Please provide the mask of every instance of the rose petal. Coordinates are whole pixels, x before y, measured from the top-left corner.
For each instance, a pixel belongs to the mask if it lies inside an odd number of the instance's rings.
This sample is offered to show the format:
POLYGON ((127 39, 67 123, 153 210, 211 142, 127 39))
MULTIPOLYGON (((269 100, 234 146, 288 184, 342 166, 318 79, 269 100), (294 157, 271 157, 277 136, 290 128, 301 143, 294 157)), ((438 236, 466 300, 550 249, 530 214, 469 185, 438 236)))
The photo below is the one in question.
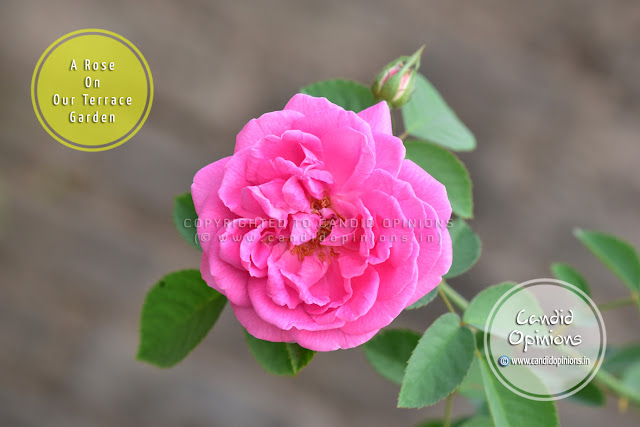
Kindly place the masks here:
MULTIPOLYGON (((418 268, 415 261, 413 262, 405 262, 398 266, 393 266, 389 263, 382 263, 374 266, 379 276, 381 284, 378 294, 378 300, 385 300, 396 297, 406 286, 410 284, 418 272, 418 268)), ((419 247, 416 241, 414 248, 416 255, 419 255, 419 247)))
MULTIPOLYGON (((339 307, 352 296, 352 292, 350 285, 349 280, 342 277, 333 265, 329 263, 329 268, 327 268, 325 274, 316 281, 313 285, 308 288, 308 299, 307 303, 322 305, 326 305, 332 308, 339 307)), ((324 265, 328 265, 325 261, 324 265)))
POLYGON ((236 144, 234 154, 254 145, 264 137, 270 135, 280 136, 287 130, 292 129, 292 124, 304 115, 296 111, 286 110, 288 111, 280 111, 270 112, 248 122, 238 134, 236 138, 236 144))
POLYGON ((442 276, 448 272, 451 266, 452 260, 452 245, 449 231, 445 228, 441 233, 442 239, 442 251, 440 256, 431 270, 427 273, 421 275, 414 294, 408 301, 407 306, 412 304, 417 301, 437 286, 442 280, 442 276))
POLYGON ((211 244, 208 252, 204 252, 201 261, 201 270, 204 280, 212 287, 227 297, 229 301, 237 305, 243 306, 247 306, 251 305, 247 291, 247 285, 249 276, 246 270, 241 270, 234 267, 228 263, 221 260, 219 256, 220 246, 219 238, 220 234, 223 230, 221 229, 219 234, 211 237, 211 244))
POLYGON ((266 292, 266 279, 256 278, 249 279, 248 289, 249 297, 254 308, 259 317, 279 328, 285 330, 289 330, 295 327, 299 329, 310 330, 319 330, 337 328, 342 327, 345 322, 341 319, 337 319, 333 322, 329 324, 321 325, 313 321, 309 314, 300 305, 292 309, 275 304, 268 296, 266 292))
POLYGON ((286 244, 282 243, 277 246, 267 262, 268 266, 268 273, 266 287, 267 296, 276 304, 282 306, 286 306, 290 309, 294 309, 302 303, 297 291, 285 283, 286 279, 282 274, 281 269, 277 264, 277 262, 280 256, 280 252, 285 253, 289 251, 285 248, 286 244))
POLYGON ((208 165, 200 169, 194 177, 191 187, 191 194, 194 204, 195 209, 198 214, 202 213, 205 209, 211 212, 217 218, 230 218, 235 216, 221 201, 217 195, 222 183, 224 172, 224 168, 232 157, 226 157, 208 165))
POLYGON ((260 318, 252 307, 245 307, 236 305, 231 302, 231 306, 238 320, 247 331, 256 338, 273 342, 293 342, 294 340, 290 332, 278 328, 260 318))
POLYGON ((377 300, 368 312, 354 321, 346 324, 342 329, 345 333, 357 335, 370 333, 378 330, 390 324, 400 313, 407 305, 407 301, 412 297, 415 291, 418 277, 416 270, 416 275, 403 289, 396 297, 385 300, 377 300))
POLYGON ((315 97, 300 93, 293 96, 283 109, 286 110, 291 110, 299 112, 306 115, 318 111, 329 109, 334 109, 343 110, 342 107, 332 103, 323 97, 315 97))
MULTIPOLYGON (((395 197, 376 189, 362 195, 362 200, 364 204, 376 219, 375 243, 376 247, 389 248, 390 252, 387 259, 395 266, 405 262, 412 252, 413 230, 405 217, 399 201, 395 197)), ((422 203, 416 199, 418 204, 422 203)))
POLYGON ((353 321, 368 312, 374 304, 378 295, 378 290, 381 283, 378 274, 374 268, 371 267, 366 269, 362 275, 351 278, 351 284, 353 295, 347 302, 337 309, 336 316, 347 321, 353 321))
POLYGON ((239 247, 240 257, 242 267, 248 271, 251 276, 256 277, 264 277, 267 273, 267 262, 270 252, 270 248, 262 241, 265 225, 264 223, 249 231, 244 235, 239 247))
POLYGON ((375 330, 364 334, 356 335, 351 335, 344 332, 343 330, 335 329, 316 331, 299 330, 294 328, 290 332, 291 336, 298 344, 305 348, 315 351, 331 351, 339 349, 347 349, 356 347, 370 340, 379 330, 375 330))
POLYGON ((350 129, 364 134, 372 152, 375 152, 375 142, 369 124, 352 111, 346 111, 339 108, 337 109, 330 109, 322 110, 307 114, 303 117, 295 121, 292 128, 308 133, 312 134, 322 139, 325 134, 334 130, 344 128, 350 129))
POLYGON ((334 190, 345 192, 358 187, 366 180, 373 170, 375 163, 375 156, 364 134, 349 128, 340 128, 328 132, 321 137, 324 153, 324 163, 326 170, 330 172, 334 179, 334 190))
MULTIPOLYGON (((243 189, 243 202, 252 196, 261 208, 265 215, 271 218, 283 220, 287 219, 288 214, 295 212, 284 200, 283 191, 283 186, 285 182, 282 178, 262 184, 258 186, 248 186, 243 189)), ((242 206, 248 209, 254 206, 252 203, 242 206)))
POLYGON ((338 259, 338 262, 342 276, 346 278, 351 278, 362 275, 365 271, 368 265, 367 258, 361 256, 357 253, 352 252, 354 251, 340 251, 342 252, 338 259))
POLYGON ((301 300, 308 304, 324 305, 329 303, 331 299, 330 295, 320 295, 314 294, 311 290, 317 282, 321 280, 326 273, 329 265, 320 261, 316 256, 308 255, 301 260, 290 252, 286 252, 280 259, 277 264, 283 277, 290 282, 291 287, 297 290, 301 300))
POLYGON ((310 212, 310 203, 306 196, 305 190, 303 186, 300 182, 300 177, 295 176, 289 178, 282 187, 282 193, 284 201, 288 204, 292 211, 303 212, 310 212))
POLYGON ((397 177, 402 166, 402 162, 405 158, 406 154, 406 150, 401 140, 395 136, 384 134, 385 133, 374 132, 373 135, 375 141, 376 151, 376 169, 381 169, 390 173, 394 178, 397 177))
POLYGON ((292 215, 291 216, 291 229, 290 242, 295 246, 310 242, 312 239, 316 238, 318 230, 320 226, 321 220, 320 216, 316 214, 297 213, 292 215))
POLYGON ((447 192, 445 186, 439 182, 416 164, 410 160, 404 159, 398 178, 409 183, 419 198, 434 208, 441 224, 446 224, 449 220, 451 216, 451 205, 447 196, 447 192))
POLYGON ((388 135, 392 135, 392 125, 390 111, 388 104, 384 101, 382 101, 358 113, 358 116, 364 120, 370 125, 372 132, 379 132, 388 135))
POLYGON ((263 212, 256 200, 244 191, 245 188, 253 184, 246 180, 247 162, 251 147, 235 154, 229 160, 224 169, 224 173, 218 195, 225 206, 235 214, 242 217, 253 219, 261 216, 263 212))

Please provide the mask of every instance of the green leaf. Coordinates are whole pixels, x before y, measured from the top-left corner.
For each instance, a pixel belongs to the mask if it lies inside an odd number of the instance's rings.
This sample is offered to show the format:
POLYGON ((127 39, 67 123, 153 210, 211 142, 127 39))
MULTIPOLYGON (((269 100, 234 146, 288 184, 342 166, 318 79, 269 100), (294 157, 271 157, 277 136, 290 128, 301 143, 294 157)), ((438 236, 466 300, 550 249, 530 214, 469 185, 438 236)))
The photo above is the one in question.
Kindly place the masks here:
POLYGON ((423 307, 427 305, 435 299, 438 294, 438 290, 436 286, 433 290, 429 292, 417 301, 406 308, 410 310, 419 308, 423 307))
POLYGON ((299 92, 318 97, 323 97, 347 110, 358 112, 363 110, 375 104, 375 99, 369 88, 355 81, 339 79, 333 79, 315 83, 302 88, 299 92))
MULTIPOLYGON (((492 372, 486 360, 483 356, 480 360, 480 365, 484 388, 492 418, 496 426, 505 427, 537 427, 541 426, 550 427, 558 426, 558 419, 556 407, 553 401, 541 401, 531 400, 520 396, 514 393, 505 387, 492 372)), ((531 380, 537 380, 533 373, 531 380)))
POLYGON ((467 376, 458 388, 458 392, 466 398, 475 402, 480 402, 486 399, 483 388, 482 379, 478 359, 474 358, 472 365, 467 376))
POLYGON ((469 419, 460 425, 460 427, 494 427, 493 421, 490 417, 486 416, 475 416, 469 419))
POLYGON ((137 356, 138 360, 144 361, 162 367, 171 367, 183 359, 206 335, 218 318, 227 301, 225 297, 207 285, 202 278, 199 270, 184 270, 169 274, 161 279, 147 294, 142 310, 140 333, 140 342, 137 356))
POLYGON ((417 141, 405 141, 406 153, 406 157, 417 164, 445 186, 454 213, 460 217, 465 218, 469 218, 473 217, 472 184, 467 170, 463 163, 452 153, 445 149, 436 145, 425 142, 417 141))
POLYGON ((192 193, 189 192, 176 196, 174 200, 173 213, 173 218, 174 224, 180 234, 186 241, 197 249, 202 250, 197 237, 196 221, 198 217, 194 205, 191 194, 192 193))
POLYGON ((313 358, 316 352, 302 347, 294 343, 272 342, 259 339, 245 331, 245 337, 251 353, 265 371, 275 375, 294 376, 298 374, 304 367, 308 365, 313 358))
POLYGON ((590 297, 590 290, 587 282, 585 278, 571 266, 565 263, 555 263, 551 265, 551 271, 555 278, 559 280, 567 282, 575 286, 581 290, 590 297))
POLYGON ((574 233, 576 237, 630 289, 633 293, 637 293, 640 289, 640 262, 636 250, 628 243, 614 236, 599 232, 577 229, 574 233))
POLYGON ((444 277, 449 278, 458 276, 466 272, 476 263, 480 256, 481 250, 481 243, 479 238, 462 218, 457 218, 453 223, 449 230, 452 240, 453 256, 452 265, 449 271, 444 277))
POLYGON ((632 390, 640 394, 640 362, 637 362, 627 368, 624 372, 622 376, 622 381, 623 385, 632 390))
POLYGON ((476 147, 476 141, 473 135, 446 103, 442 97, 426 78, 420 74, 416 74, 415 85, 415 90, 411 98, 402 108, 405 131, 409 134, 428 141, 456 151, 470 151, 476 147))
POLYGON ((601 369, 603 369, 614 375, 620 375, 633 364, 640 363, 640 344, 634 344, 619 348, 607 348, 607 353, 601 369))
POLYGON ((493 307, 502 296, 516 285, 510 282, 505 282, 500 284, 494 285, 487 288, 482 291, 473 298, 463 315, 463 322, 483 331, 485 330, 487 319, 493 307))
POLYGON ((568 397, 576 403, 580 403, 589 406, 603 406, 606 402, 606 398, 604 392, 593 382, 589 382, 586 386, 576 393, 568 397))
POLYGON ((485 416, 490 417, 490 411, 486 399, 476 403, 475 408, 475 412, 476 416, 485 416))
POLYGON ((446 397, 460 385, 470 369, 473 360, 475 346, 473 334, 468 328, 460 326, 460 319, 455 313, 447 313, 436 320, 426 331, 420 340, 409 360, 401 386, 398 406, 406 408, 418 408, 431 405, 446 397))
POLYGON ((380 375, 394 383, 401 384, 405 369, 409 359, 420 338, 420 334, 411 330, 390 329, 380 332, 372 339, 362 346, 363 350, 368 361, 380 375))

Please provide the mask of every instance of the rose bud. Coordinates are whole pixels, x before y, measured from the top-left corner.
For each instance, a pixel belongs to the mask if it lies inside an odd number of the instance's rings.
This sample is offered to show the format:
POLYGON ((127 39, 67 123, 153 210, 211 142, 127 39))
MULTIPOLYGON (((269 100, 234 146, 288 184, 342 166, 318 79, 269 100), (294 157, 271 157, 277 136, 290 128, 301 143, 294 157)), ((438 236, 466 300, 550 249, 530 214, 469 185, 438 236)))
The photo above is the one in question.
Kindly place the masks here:
POLYGON ((391 107, 396 108, 401 106, 407 102, 410 98, 414 89, 415 83, 415 75, 420 65, 420 59, 424 46, 423 46, 411 56, 403 56, 398 58, 385 66, 382 70, 376 77, 371 87, 372 92, 378 101, 383 100, 387 101, 391 107))

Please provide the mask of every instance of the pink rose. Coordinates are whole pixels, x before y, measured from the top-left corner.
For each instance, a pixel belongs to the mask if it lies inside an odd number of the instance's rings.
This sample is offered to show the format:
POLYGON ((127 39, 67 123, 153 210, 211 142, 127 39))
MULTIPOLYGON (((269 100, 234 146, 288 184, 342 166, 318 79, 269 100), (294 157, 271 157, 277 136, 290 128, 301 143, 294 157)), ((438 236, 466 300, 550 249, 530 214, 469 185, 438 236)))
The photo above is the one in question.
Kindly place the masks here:
POLYGON ((444 186, 410 160, 406 160, 403 142, 393 135, 389 108, 383 101, 357 114, 325 100, 297 93, 282 111, 271 112, 249 122, 237 136, 235 154, 202 168, 193 179, 192 194, 198 217, 198 233, 203 251, 201 266, 202 277, 209 285, 227 297, 239 321, 255 337, 274 342, 295 342, 308 349, 319 351, 351 348, 366 342, 387 325, 405 308, 436 287, 450 267, 452 258, 451 240, 446 225, 452 212, 444 186))

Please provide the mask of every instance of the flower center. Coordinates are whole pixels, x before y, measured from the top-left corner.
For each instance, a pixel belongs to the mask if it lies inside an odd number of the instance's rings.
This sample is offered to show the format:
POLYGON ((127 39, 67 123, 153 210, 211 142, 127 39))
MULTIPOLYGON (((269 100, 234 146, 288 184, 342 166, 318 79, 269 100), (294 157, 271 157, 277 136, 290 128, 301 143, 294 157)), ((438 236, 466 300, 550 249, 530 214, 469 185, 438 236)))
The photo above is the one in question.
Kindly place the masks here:
POLYGON ((305 256, 314 254, 317 250, 317 254, 319 261, 323 261, 329 257, 334 257, 338 255, 335 251, 333 247, 326 248, 321 245, 325 238, 330 235, 333 225, 333 218, 324 218, 322 211, 323 209, 331 207, 331 202, 329 196, 325 196, 320 200, 314 199, 311 203, 311 212, 322 217, 321 222, 315 237, 309 241, 303 243, 292 248, 292 254, 297 254, 300 261, 304 259, 305 256))
POLYGON ((321 215, 320 209, 327 208, 331 207, 331 202, 329 196, 325 196, 320 200, 314 199, 311 203, 311 212, 316 214, 321 215))

